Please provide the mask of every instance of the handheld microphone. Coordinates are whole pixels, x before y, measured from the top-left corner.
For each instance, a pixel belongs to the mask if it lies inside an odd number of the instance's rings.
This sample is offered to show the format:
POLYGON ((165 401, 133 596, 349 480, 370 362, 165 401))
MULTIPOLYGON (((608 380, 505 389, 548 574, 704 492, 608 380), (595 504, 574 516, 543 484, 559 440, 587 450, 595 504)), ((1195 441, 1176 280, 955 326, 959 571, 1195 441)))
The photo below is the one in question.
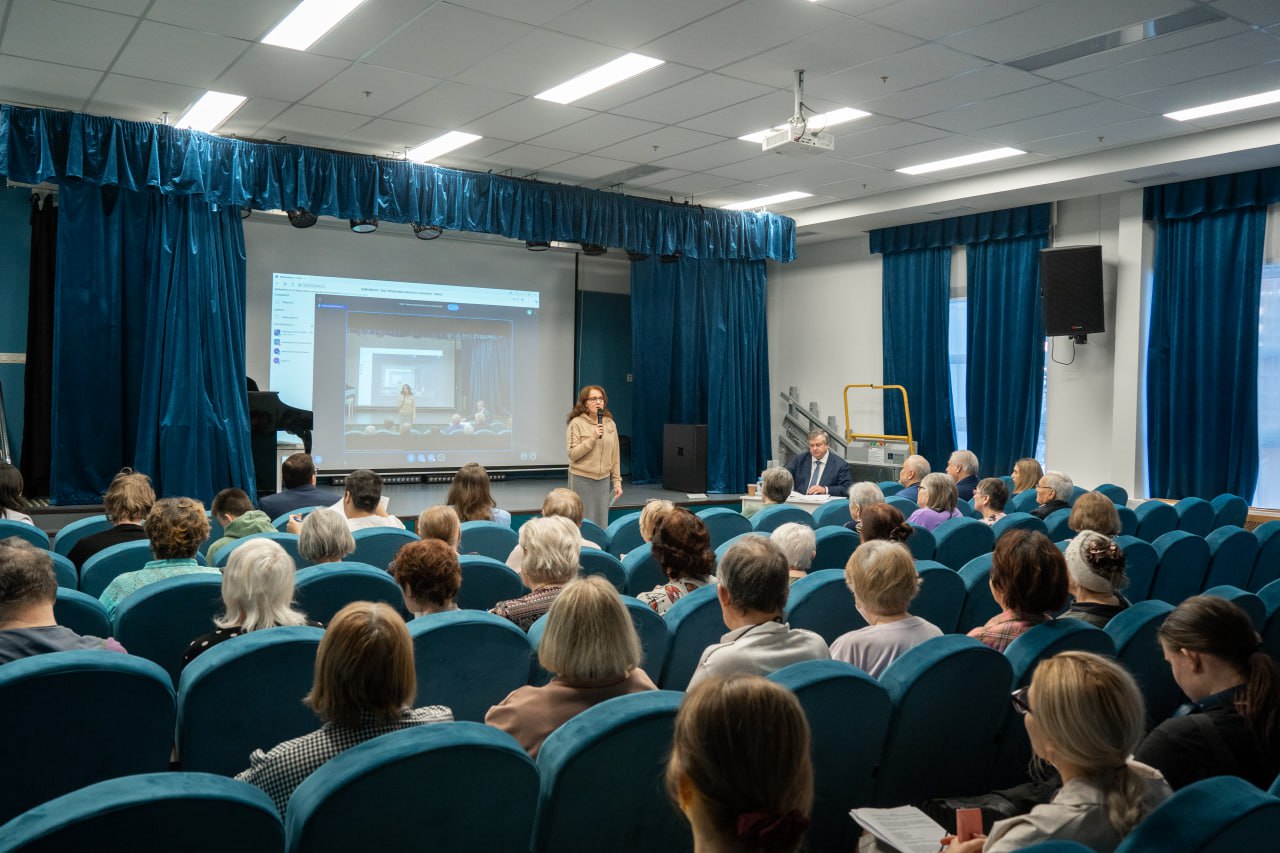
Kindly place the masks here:
POLYGON ((603 414, 602 410, 597 410, 597 424, 602 426, 603 422, 603 414))

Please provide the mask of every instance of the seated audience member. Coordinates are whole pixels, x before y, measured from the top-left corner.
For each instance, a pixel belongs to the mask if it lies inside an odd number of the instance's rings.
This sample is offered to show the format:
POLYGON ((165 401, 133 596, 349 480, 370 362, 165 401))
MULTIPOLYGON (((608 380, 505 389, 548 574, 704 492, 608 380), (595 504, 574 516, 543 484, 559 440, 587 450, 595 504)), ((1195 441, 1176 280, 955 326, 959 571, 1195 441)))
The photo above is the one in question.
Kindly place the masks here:
POLYGON ((800 850, 803 836, 809 825, 814 796, 809 727, 803 710, 794 694, 765 678, 739 674, 728 678, 711 678, 689 691, 677 714, 665 779, 670 798, 691 823, 695 853, 716 853, 720 851, 772 851, 790 853, 800 850))
MULTIPOLYGON (((342 500, 330 508, 344 516, 351 532, 362 529, 381 527, 404 529, 402 522, 397 518, 388 514, 381 504, 383 480, 376 472, 366 469, 357 469, 345 477, 345 490, 342 500)), ((288 531, 298 533, 301 527, 295 515, 288 524, 288 531)))
POLYGON ((896 495, 919 504, 918 495, 919 485, 931 471, 930 463, 922 456, 912 455, 905 459, 900 473, 899 482, 904 488, 896 495))
POLYGON ((995 544, 989 581, 992 594, 1001 611, 984 625, 971 630, 968 635, 1001 652, 1014 640, 1032 627, 1050 620, 1053 614, 1062 608, 1067 598, 1067 570, 1063 553, 1042 533, 1020 529, 1005 532, 995 544))
POLYGON ((1049 803, 1036 806, 1030 813, 996 822, 989 836, 959 843, 950 836, 944 839, 946 853, 1006 853, 1051 840, 1073 841, 1099 853, 1111 853, 1137 824, 1173 793, 1158 770, 1130 758, 1143 735, 1145 711, 1142 695, 1131 675, 1119 663, 1088 652, 1067 651, 1039 662, 1029 688, 1013 693, 1014 708, 1021 713, 1034 753, 1057 769, 1064 784, 1049 803))
POLYGON ((212 515, 223 527, 223 535, 209 546, 205 557, 212 566, 218 553, 225 547, 236 540, 252 534, 276 532, 276 530, 266 512, 252 509, 252 502, 244 491, 237 488, 229 488, 221 491, 215 496, 210 508, 212 515))
POLYGON ((899 656, 925 641, 942 635, 941 630, 927 621, 908 612, 909 605, 919 592, 921 580, 909 550, 899 543, 877 540, 860 545, 845 566, 846 583, 854 597, 854 604, 867 623, 867 627, 845 633, 832 643, 830 650, 833 659, 846 661, 876 678, 899 656))
POLYGON ((849 497, 849 507, 851 520, 843 526, 857 533, 862 511, 867 507, 876 504, 883 504, 885 499, 882 490, 875 483, 863 481, 855 484, 851 487, 849 497))
POLYGON ((141 569, 119 575, 107 586, 100 598, 112 620, 121 601, 144 586, 167 578, 190 574, 220 574, 218 569, 199 565, 195 558, 200 545, 208 538, 210 527, 202 502, 183 497, 162 499, 154 504, 145 521, 145 526, 154 559, 144 564, 141 569))
POLYGON ((642 540, 647 543, 651 542, 657 527, 665 513, 675 509, 674 503, 664 499, 651 499, 644 504, 639 520, 639 530, 642 540))
POLYGON ((757 505, 753 503, 745 505, 743 512, 744 517, 750 518, 769 505, 784 504, 791 495, 794 487, 793 477, 790 471, 781 467, 773 467, 765 470, 762 475, 761 503, 757 505))
POLYGON ((1012 493, 1016 495, 1028 490, 1037 488, 1040 480, 1044 474, 1042 467, 1036 459, 1031 457, 1025 457, 1018 460, 1015 464, 1011 475, 1013 480, 1012 493))
POLYGON ((355 541, 344 517, 331 509, 322 508, 314 510, 305 517, 301 523, 298 542, 298 553, 313 565, 341 562, 347 559, 355 550, 355 541))
POLYGON ((291 794, 312 772, 343 751, 380 735, 419 725, 453 720, 451 709, 441 706, 409 707, 417 693, 412 641, 403 618, 386 603, 353 602, 337 612, 320 643, 316 657, 314 686, 303 700, 324 724, 313 733, 284 742, 265 752, 258 748, 250 757, 250 767, 235 777, 260 788, 270 796, 283 817, 291 794))
POLYGON ((1121 532, 1121 524, 1115 504, 1106 496, 1097 492, 1087 492, 1079 497, 1073 505, 1068 521, 1068 526, 1073 532, 1094 531, 1109 537, 1119 536, 1121 532))
POLYGON ((487 471, 477 463, 467 463, 458 470, 454 477, 447 495, 446 503, 454 508, 461 522, 476 521, 491 521, 508 526, 512 523, 509 511, 498 508, 491 494, 487 471))
POLYGON ((222 574, 223 613, 213 619, 216 629, 193 640, 184 654, 183 661, 184 666, 211 647, 237 636, 271 627, 309 625, 324 627, 319 623, 310 621, 293 606, 296 568, 293 560, 278 543, 264 538, 242 544, 233 551, 222 574))
POLYGON ((636 597, 663 617, 674 603, 688 593, 714 582, 715 557, 710 545, 710 536, 703 520, 685 508, 674 508, 661 515, 652 540, 652 553, 669 581, 648 592, 641 593, 636 597))
POLYGON ((145 540, 147 536, 142 523, 156 499, 149 477, 125 469, 114 477, 104 498, 105 514, 113 526, 107 529, 80 539, 72 548, 68 556, 77 569, 82 569, 85 562, 92 556, 109 547, 127 542, 145 540))
POLYGON ((806 576, 816 555, 816 542, 815 531, 807 525, 796 523, 788 523, 779 526, 770 535, 770 539, 777 544, 786 556, 788 562, 790 583, 794 583, 798 579, 806 576))
POLYGON ((440 539, 426 539, 407 543, 400 548, 388 569, 401 588, 406 608, 416 617, 459 609, 456 600, 463 579, 456 549, 440 539))
POLYGON ((895 507, 882 503, 872 505, 862 510, 857 530, 863 543, 871 541, 884 540, 905 543, 915 530, 905 519, 901 512, 895 507))
POLYGON ((1068 573, 1068 591, 1074 600, 1061 618, 1072 618, 1082 620, 1103 629, 1112 618, 1132 605, 1120 592, 1129 583, 1125 573, 1125 558, 1122 550, 1110 537, 1095 531, 1087 530, 1076 535, 1068 546, 1064 554, 1068 573))
POLYGON ((72 650, 95 649, 124 652, 124 648, 114 639, 79 635, 67 628, 57 624, 54 611, 57 594, 57 583, 50 553, 16 537, 0 540, 0 664, 39 654, 72 650))
POLYGON ((731 630, 704 651, 689 684, 690 689, 708 677, 742 673, 767 675, 791 663, 830 658, 827 645, 820 635, 804 629, 793 629, 781 621, 789 593, 789 577, 786 557, 778 546, 764 536, 748 536, 731 546, 719 563, 717 593, 725 625, 731 630))
POLYGON ((932 473, 924 478, 919 488, 919 508, 909 517, 908 522, 928 530, 933 531, 944 522, 956 518, 964 517, 956 507, 958 501, 955 483, 948 474, 932 473))
POLYGON ((1259 637, 1246 613, 1232 602, 1213 596, 1197 596, 1184 600, 1166 619, 1157 633, 1175 681, 1191 701, 1170 718, 1158 724, 1137 749, 1135 757, 1161 771, 1175 790, 1210 776, 1237 775, 1266 790, 1280 773, 1280 673, 1274 660, 1261 647, 1259 637))
MULTIPOLYGON (((585 512, 585 508, 581 498, 576 492, 566 488, 558 488, 550 491, 542 503, 541 517, 563 517, 573 522, 579 531, 579 547, 601 550, 601 546, 582 537, 581 530, 585 512)), ((521 570, 523 551, 518 544, 507 557, 506 564, 517 573, 521 570)))
POLYGON ((577 575, 580 564, 579 531, 571 521, 563 517, 534 518, 520 526, 519 543, 523 550, 522 577, 532 591, 520 597, 498 602, 490 612, 509 619, 525 631, 548 610, 565 585, 577 575))
POLYGON ((979 482, 973 496, 973 506, 981 515, 983 521, 989 525, 993 525, 1006 516, 1004 509, 1009 497, 1008 487, 1002 479, 994 478, 985 478, 979 482))
POLYGON ((796 490, 803 494, 825 494, 835 496, 846 496, 852 483, 851 471, 847 462, 838 456, 829 452, 827 431, 816 427, 808 433, 808 453, 797 454, 785 467, 791 473, 796 490))
POLYGON ((22 494, 24 483, 20 470, 15 466, 6 462, 0 462, 0 520, 8 520, 17 521, 29 524, 34 524, 30 516, 23 512, 29 505, 22 494))
POLYGON ((548 611, 546 626, 537 650, 539 664, 554 676, 546 686, 526 686, 518 688, 486 713, 485 723, 507 732, 535 759, 545 738, 575 715, 605 700, 628 694, 658 689, 641 667, 642 652, 638 635, 616 589, 601 576, 589 576, 570 582, 548 611))
POLYGON ((1045 520, 1051 513, 1070 506, 1069 500, 1073 490, 1073 483, 1066 475, 1056 471, 1048 471, 1040 480, 1037 485, 1036 498, 1038 506, 1031 510, 1031 514, 1045 520))
POLYGON ((454 413, 451 417, 449 423, 440 430, 441 433, 447 435, 463 431, 463 421, 462 416, 458 413, 454 413))
POLYGON ((434 539, 442 541, 449 545, 457 552, 460 547, 461 534, 460 523, 456 512, 453 507, 446 505, 435 505, 425 509, 420 513, 416 525, 416 532, 420 539, 434 539))
POLYGON ((953 451, 950 457, 946 471, 956 485, 959 500, 970 500, 973 496, 978 483, 979 460, 971 451, 964 449, 953 451))
POLYGON ((316 486, 317 474, 312 457, 308 453, 298 452, 287 457, 281 465, 281 492, 259 498, 259 508, 272 520, 296 510, 314 506, 331 506, 337 496, 316 486))

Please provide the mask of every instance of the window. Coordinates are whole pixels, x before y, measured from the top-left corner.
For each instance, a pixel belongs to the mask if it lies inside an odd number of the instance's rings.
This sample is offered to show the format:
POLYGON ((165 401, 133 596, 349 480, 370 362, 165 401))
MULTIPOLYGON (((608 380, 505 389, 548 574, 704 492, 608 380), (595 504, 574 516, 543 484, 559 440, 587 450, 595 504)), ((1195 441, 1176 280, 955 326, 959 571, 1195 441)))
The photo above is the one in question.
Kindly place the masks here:
POLYGON ((968 447, 967 415, 967 297, 954 297, 950 299, 948 338, 951 395, 957 448, 963 449, 968 447))
POLYGON ((1268 263, 1263 266, 1259 311, 1258 389, 1259 469, 1258 485, 1252 501, 1253 506, 1280 507, 1280 263, 1268 263))

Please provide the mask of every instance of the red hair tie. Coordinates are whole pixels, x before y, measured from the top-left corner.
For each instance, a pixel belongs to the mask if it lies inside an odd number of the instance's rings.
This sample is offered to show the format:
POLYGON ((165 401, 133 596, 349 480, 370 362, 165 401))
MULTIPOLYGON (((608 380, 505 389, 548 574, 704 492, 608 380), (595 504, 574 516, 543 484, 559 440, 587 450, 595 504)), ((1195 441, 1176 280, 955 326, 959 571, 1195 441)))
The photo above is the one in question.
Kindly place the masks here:
POLYGON ((762 811, 739 814, 737 825, 737 837, 753 846, 774 847, 785 847, 795 844, 810 825, 810 818, 798 811, 793 810, 782 815, 762 811))

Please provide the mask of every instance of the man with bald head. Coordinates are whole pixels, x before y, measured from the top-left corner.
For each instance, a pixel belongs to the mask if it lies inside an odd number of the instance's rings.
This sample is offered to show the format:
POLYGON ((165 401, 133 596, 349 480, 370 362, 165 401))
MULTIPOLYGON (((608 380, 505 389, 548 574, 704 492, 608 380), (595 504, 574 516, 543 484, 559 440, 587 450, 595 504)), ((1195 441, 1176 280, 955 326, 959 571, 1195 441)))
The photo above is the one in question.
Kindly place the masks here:
POLYGON ((897 495, 913 502, 918 502, 919 485, 923 478, 931 472, 931 467, 929 463, 922 455, 911 455, 904 461, 898 482, 904 487, 897 495))
POLYGON ((960 500, 971 500, 979 480, 978 476, 979 462, 975 454, 965 448, 952 452, 945 472, 956 482, 957 493, 960 500))

